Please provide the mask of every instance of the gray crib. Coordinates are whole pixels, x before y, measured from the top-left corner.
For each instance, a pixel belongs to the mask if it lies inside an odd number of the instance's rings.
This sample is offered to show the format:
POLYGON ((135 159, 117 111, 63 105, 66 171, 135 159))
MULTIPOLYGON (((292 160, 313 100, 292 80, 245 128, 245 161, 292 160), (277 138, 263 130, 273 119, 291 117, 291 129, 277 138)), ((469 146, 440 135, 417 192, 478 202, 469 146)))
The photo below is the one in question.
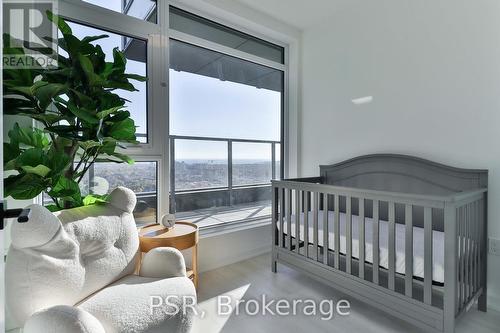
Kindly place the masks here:
POLYGON ((276 272, 278 262, 299 270, 353 297, 361 300, 430 332, 454 332, 456 322, 477 301, 479 310, 486 311, 487 201, 487 170, 460 169, 409 156, 386 154, 360 156, 337 164, 320 166, 320 177, 281 180, 272 182, 273 209, 272 271, 276 272))

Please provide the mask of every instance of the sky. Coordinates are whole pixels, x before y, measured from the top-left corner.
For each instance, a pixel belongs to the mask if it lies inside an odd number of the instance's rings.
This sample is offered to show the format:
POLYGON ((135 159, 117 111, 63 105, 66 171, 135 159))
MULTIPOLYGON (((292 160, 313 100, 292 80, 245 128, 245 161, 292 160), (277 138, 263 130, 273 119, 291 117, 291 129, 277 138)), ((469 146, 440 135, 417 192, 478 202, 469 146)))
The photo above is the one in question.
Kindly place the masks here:
MULTIPOLYGON (((281 93, 256 87, 180 71, 171 70, 169 72, 170 134, 177 135, 249 139, 280 141, 281 93)), ((218 160, 227 158, 227 143, 179 140, 176 146, 176 159, 199 159, 218 160)), ((121 96, 131 101, 126 105, 138 127, 136 133, 145 133, 147 121, 145 109, 147 104, 146 83, 132 81, 139 92, 115 91, 121 96)), ((248 159, 271 160, 271 144, 233 143, 233 158, 243 160, 248 159)), ((105 31, 110 37, 96 42, 103 48, 108 61, 112 61, 112 49, 117 46, 121 48, 122 36, 105 31)), ((77 24, 71 23, 74 34, 80 38, 86 36, 103 34, 100 30, 77 24)), ((137 61, 127 60, 127 72, 146 76, 146 64, 137 61)), ((117 11, 121 11, 121 0, 107 0, 105 7, 117 11)), ((102 2, 95 0, 86 1, 103 6, 102 2)))

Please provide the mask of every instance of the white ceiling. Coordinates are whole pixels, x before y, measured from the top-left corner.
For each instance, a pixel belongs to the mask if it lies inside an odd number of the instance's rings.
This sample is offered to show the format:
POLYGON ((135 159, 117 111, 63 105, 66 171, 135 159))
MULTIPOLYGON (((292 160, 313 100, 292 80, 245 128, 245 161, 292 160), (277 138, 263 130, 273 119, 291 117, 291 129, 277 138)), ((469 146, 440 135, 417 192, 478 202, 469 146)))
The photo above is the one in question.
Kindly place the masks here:
POLYGON ((241 3, 256 10, 260 11, 281 21, 287 24, 298 28, 304 30, 318 22, 326 19, 331 16, 339 5, 338 0, 235 0, 241 3))

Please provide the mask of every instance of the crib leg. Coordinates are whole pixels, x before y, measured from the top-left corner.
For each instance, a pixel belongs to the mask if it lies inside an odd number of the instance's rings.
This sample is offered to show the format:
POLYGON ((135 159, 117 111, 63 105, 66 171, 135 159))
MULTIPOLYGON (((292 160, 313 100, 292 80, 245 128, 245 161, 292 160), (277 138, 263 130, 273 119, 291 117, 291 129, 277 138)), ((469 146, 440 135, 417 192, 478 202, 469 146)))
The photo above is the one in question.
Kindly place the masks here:
POLYGON ((478 310, 483 312, 487 312, 487 296, 486 287, 484 287, 482 294, 479 296, 478 301, 478 310))
POLYGON ((444 326, 444 333, 454 333, 455 331, 455 320, 453 319, 447 320, 445 317, 444 326))

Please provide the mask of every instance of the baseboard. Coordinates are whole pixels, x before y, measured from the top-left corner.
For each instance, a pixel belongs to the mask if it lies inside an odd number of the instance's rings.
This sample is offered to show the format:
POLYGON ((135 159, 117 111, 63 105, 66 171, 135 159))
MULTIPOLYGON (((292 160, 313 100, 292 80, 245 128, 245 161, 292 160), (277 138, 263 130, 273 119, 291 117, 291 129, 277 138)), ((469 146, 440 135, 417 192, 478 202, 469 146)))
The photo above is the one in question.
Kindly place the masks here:
POLYGON ((488 309, 491 309, 500 312, 500 297, 489 295, 488 294, 487 305, 488 309))
POLYGON ((237 255, 224 258, 221 259, 208 264, 203 265, 200 261, 200 273, 204 272, 209 271, 226 266, 231 264, 249 259, 263 254, 271 252, 271 248, 270 244, 265 246, 264 246, 244 252, 240 253, 237 255))

